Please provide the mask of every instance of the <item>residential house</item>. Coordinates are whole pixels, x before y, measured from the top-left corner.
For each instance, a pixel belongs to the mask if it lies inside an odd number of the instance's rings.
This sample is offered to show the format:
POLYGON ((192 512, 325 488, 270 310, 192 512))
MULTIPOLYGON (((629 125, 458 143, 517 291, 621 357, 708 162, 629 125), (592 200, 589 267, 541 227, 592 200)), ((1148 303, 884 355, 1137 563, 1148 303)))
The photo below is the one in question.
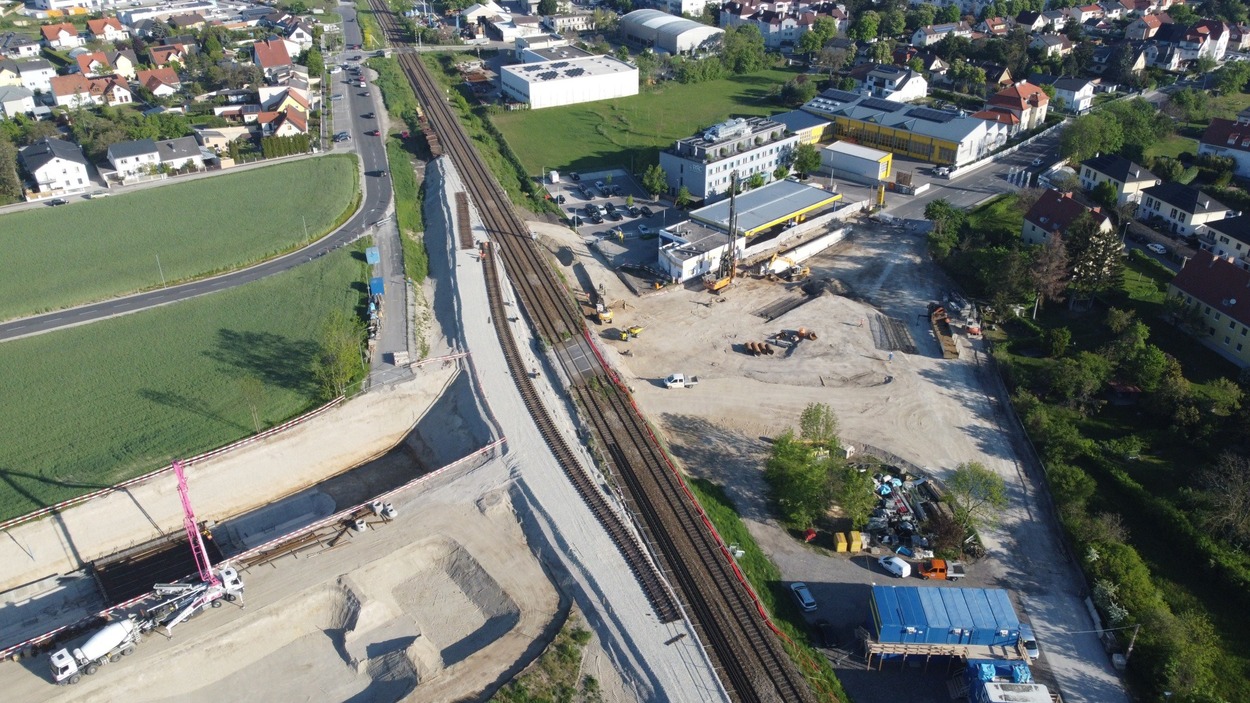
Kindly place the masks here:
POLYGON ((83 76, 92 77, 107 75, 112 75, 114 72, 109 62, 107 54, 101 51, 80 53, 75 57, 79 71, 83 76))
POLYGON ((1194 234, 1210 222, 1223 219, 1231 213, 1230 209, 1199 190, 1171 181, 1142 190, 1142 198, 1137 210, 1137 218, 1144 221, 1154 221, 1157 226, 1183 236, 1194 234))
POLYGON ((1207 58, 1218 62, 1223 60, 1226 53, 1231 33, 1228 26, 1222 22, 1217 20, 1203 19, 1188 28, 1180 45, 1183 60, 1196 60, 1200 58, 1207 58))
POLYGON ((116 74, 129 80, 136 80, 136 71, 139 64, 138 60, 133 51, 127 49, 110 53, 109 62, 112 66, 116 74))
POLYGON ((1136 19, 1129 23, 1125 30, 1125 38, 1131 41, 1144 41, 1153 38, 1164 23, 1161 15, 1146 15, 1136 19))
POLYGON ((596 26, 594 14, 589 12, 561 12, 561 14, 543 17, 544 26, 555 34, 563 34, 567 32, 578 32, 593 31, 596 26))
POLYGON ((1025 215, 1022 230, 1022 237, 1025 244, 1035 245, 1045 243, 1053 233, 1057 232, 1062 235, 1082 216, 1088 214, 1093 217, 1100 231, 1109 231, 1113 228, 1110 219, 1098 208, 1088 208, 1073 198, 1071 193, 1048 189, 1035 203, 1025 215))
POLYGON ((733 119, 706 129, 694 136, 679 140, 670 148, 659 153, 659 164, 666 174, 669 192, 675 195, 684 185, 695 199, 714 199, 728 192, 732 175, 735 171, 744 181, 759 173, 766 181, 771 181, 778 166, 786 162, 799 140, 798 136, 788 134, 784 125, 763 117, 733 119))
POLYGON ((155 173, 161 162, 161 158, 154 140, 150 139, 142 139, 131 141, 121 142, 110 145, 107 151, 107 158, 112 167, 116 172, 117 177, 124 180, 136 175, 149 175, 155 173))
POLYGON ((1041 12, 1041 18, 1043 22, 1043 29, 1048 26, 1052 28, 1052 31, 1061 32, 1066 28, 1071 18, 1062 10, 1055 9, 1041 12))
POLYGON ((266 111, 259 114, 257 121, 261 127, 263 136, 292 136, 308 133, 306 114, 292 107, 282 111, 266 111))
POLYGON ((1049 102, 1049 98, 1041 88, 1026 81, 1020 81, 1000 91, 988 99, 986 110, 1004 110, 1016 116, 1020 123, 1020 129, 1028 131, 1044 125, 1049 102))
POLYGON ((45 44, 50 48, 55 49, 66 50, 85 45, 84 39, 79 36, 77 28, 72 24, 66 23, 41 26, 41 33, 45 44))
POLYGON ((907 46, 894 49, 893 64, 900 66, 908 66, 912 60, 918 58, 921 62, 921 72, 933 77, 943 76, 949 68, 948 64, 933 52, 923 51, 915 47, 907 46))
POLYGON ((912 44, 919 47, 926 47, 937 43, 950 36, 970 38, 972 34, 971 28, 964 22, 925 26, 916 30, 912 37, 912 44))
POLYGON ((127 30, 115 16, 101 19, 89 19, 87 23, 88 33, 92 40, 113 43, 130 38, 130 34, 128 28, 127 30))
POLYGON ((971 114, 972 117, 996 124, 1006 131, 1009 138, 1015 136, 1020 130, 1020 121, 1019 117, 1007 110, 987 108, 971 114))
POLYGON ((1036 49, 1040 51, 1042 57, 1062 57, 1072 52, 1073 48, 1073 43, 1066 36, 1057 34, 1047 34, 1036 37, 1030 44, 1030 48, 1036 49))
POLYGON ((293 63, 287 50, 286 44, 280 40, 269 39, 253 43, 253 50, 254 62, 269 76, 283 68, 289 68, 293 63))
POLYGON ((310 97, 307 91, 287 86, 260 86, 258 94, 260 103, 263 109, 267 111, 282 112, 288 108, 292 108, 307 114, 310 108, 310 97))
POLYGON ((1239 176, 1250 176, 1250 111, 1242 111, 1236 121, 1219 118, 1210 118, 1208 126, 1201 137, 1198 151, 1198 155, 1210 155, 1231 158, 1234 163, 1234 173, 1239 176))
POLYGON ((189 30, 197 30, 201 29, 206 25, 206 21, 204 17, 197 13, 175 14, 168 19, 168 23, 173 27, 181 32, 189 30))
POLYGON ((1086 79, 1057 76, 1046 74, 1030 74, 1029 82, 1040 86, 1051 85, 1055 91, 1054 101, 1051 105, 1056 109, 1076 114, 1084 114, 1092 107, 1095 90, 1094 84, 1086 79))
POLYGON ((994 37, 1004 37, 1010 32, 1012 25, 1010 20, 1000 17, 991 17, 983 20, 975 26, 975 30, 994 37))
POLYGON ((151 19, 142 19, 129 24, 135 36, 147 39, 155 36, 158 31, 163 31, 163 27, 167 27, 164 22, 158 22, 151 19), (162 30, 157 30, 158 24, 162 30))
POLYGON ((994 90, 998 90, 1009 85, 1013 82, 1012 74, 1006 66, 987 61, 972 61, 970 64, 984 71, 986 78, 986 85, 994 90))
POLYGON ((1125 158, 1112 154, 1096 156, 1079 163, 1078 174, 1083 189, 1090 191, 1102 183, 1110 183, 1116 190, 1118 204, 1130 203, 1139 203, 1145 189, 1161 184, 1163 182, 1147 169, 1125 158))
POLYGON ((181 88, 182 84, 177 74, 172 68, 166 67, 155 69, 138 71, 136 82, 158 97, 165 97, 177 93, 181 88))
POLYGON ((19 114, 32 114, 36 107, 32 91, 23 86, 3 85, 0 89, 0 118, 11 119, 19 114))
POLYGON ((188 169, 203 170, 204 166, 203 156, 198 142, 194 136, 188 136, 156 142, 161 164, 169 169, 184 170, 188 169))
POLYGON ((1126 15, 1127 11, 1125 7, 1119 2, 1115 0, 1105 0, 1098 5, 1103 10, 1103 17, 1108 20, 1120 20, 1126 15))
POLYGON ((314 42, 312 30, 306 25, 302 23, 292 23, 286 30, 284 37, 287 41, 295 43, 299 46, 301 51, 307 50, 312 47, 314 42))
POLYGON ((1181 299, 1186 305, 1196 310, 1199 321, 1193 333, 1201 342, 1243 368, 1250 365, 1250 272, 1225 258, 1206 251, 1199 251, 1169 284, 1168 296, 1181 299))
POLYGON ((1024 11, 1019 13, 1015 19, 1016 26, 1021 27, 1027 32, 1033 32, 1041 30, 1046 24, 1040 12, 1024 11))
MULTIPOLYGON (((1237 52, 1242 52, 1250 48, 1250 26, 1245 25, 1229 24, 1230 31, 1229 42, 1227 48, 1228 51, 1237 52)), ((2 45, 2 39, 0 39, 0 45, 2 45)))
POLYGON ((1094 48, 1089 71, 1097 75, 1102 75, 1117 62, 1121 59, 1122 55, 1127 52, 1128 56, 1127 63, 1127 69, 1134 74, 1139 74, 1146 69, 1147 63, 1145 53, 1142 49, 1127 42, 1116 45, 1103 45, 1094 48))
POLYGON ((1162 69, 1171 72, 1178 72, 1182 65, 1182 56, 1179 47, 1170 43, 1165 43, 1152 40, 1143 44, 1143 53, 1148 66, 1162 69))
POLYGON ((8 59, 0 59, 0 86, 23 86, 17 64, 15 61, 8 59))
POLYGON ((1114 22, 1105 18, 1094 18, 1088 20, 1082 24, 1082 30, 1086 35, 1095 37, 1108 36, 1117 28, 1114 22))
POLYGON ((1073 21, 1082 25, 1089 20, 1094 19, 1101 19, 1105 17, 1105 12, 1101 6, 1096 3, 1087 5, 1069 8, 1067 12, 1068 17, 1073 21))
POLYGON ((195 128, 196 135, 202 146, 220 155, 228 152, 230 144, 235 141, 249 138, 251 134, 251 128, 244 126, 231 126, 229 127, 214 127, 210 128, 200 127, 195 128))
POLYGON ((105 105, 128 104, 133 102, 133 95, 125 81, 115 76, 90 78, 78 73, 56 76, 50 80, 52 93, 57 106, 78 107, 89 105, 105 105))
POLYGON ((92 187, 89 174, 89 163, 80 146, 74 143, 56 138, 45 137, 20 150, 20 160, 23 167, 34 181, 34 192, 45 194, 78 192, 92 187))
POLYGON ((1233 263, 1244 269, 1250 270, 1250 215, 1239 215, 1208 223, 1204 232, 1199 234, 1199 247, 1219 257, 1230 258, 1233 263))
POLYGON ((899 102, 909 102, 927 97, 928 83, 921 74, 908 68, 904 68, 891 65, 868 65, 873 67, 867 73, 860 92, 871 97, 887 99, 899 102))
POLYGON ((34 92, 38 94, 51 92, 51 79, 57 76, 56 71, 50 62, 44 59, 29 59, 15 62, 23 85, 34 92))
POLYGON ((152 66, 163 67, 175 63, 181 64, 185 63, 185 59, 187 52, 185 45, 180 44, 169 44, 149 47, 149 54, 152 66))
POLYGON ((13 59, 38 57, 40 53, 40 42, 26 36, 9 32, 0 35, 0 58, 9 58, 13 59))

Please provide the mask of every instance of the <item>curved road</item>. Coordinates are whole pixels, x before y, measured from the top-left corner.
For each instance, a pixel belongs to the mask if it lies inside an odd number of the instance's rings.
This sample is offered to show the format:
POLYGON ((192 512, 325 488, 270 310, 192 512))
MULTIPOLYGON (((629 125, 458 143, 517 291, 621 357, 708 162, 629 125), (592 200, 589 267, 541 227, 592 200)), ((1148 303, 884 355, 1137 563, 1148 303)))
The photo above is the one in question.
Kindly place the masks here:
MULTIPOLYGON (((333 94, 346 94, 342 101, 327 101, 325 109, 342 113, 346 105, 354 142, 364 170, 362 208, 342 226, 327 236, 295 252, 231 273, 147 292, 19 319, 0 324, 0 341, 6 341, 88 323, 114 316, 127 314, 224 290, 291 269, 359 237, 385 216, 391 200, 390 179, 379 175, 387 166, 384 139, 364 134, 379 127, 377 120, 366 120, 361 116, 376 110, 372 95, 365 95, 375 87, 362 90, 358 85, 348 86, 346 72, 329 76, 333 94)), ((349 6, 339 6, 338 11, 344 18, 344 38, 348 44, 360 44, 360 31, 354 19, 356 10, 349 6)), ((364 51, 347 51, 344 55, 363 57, 364 51)), ((340 118, 335 125, 344 124, 340 118)))

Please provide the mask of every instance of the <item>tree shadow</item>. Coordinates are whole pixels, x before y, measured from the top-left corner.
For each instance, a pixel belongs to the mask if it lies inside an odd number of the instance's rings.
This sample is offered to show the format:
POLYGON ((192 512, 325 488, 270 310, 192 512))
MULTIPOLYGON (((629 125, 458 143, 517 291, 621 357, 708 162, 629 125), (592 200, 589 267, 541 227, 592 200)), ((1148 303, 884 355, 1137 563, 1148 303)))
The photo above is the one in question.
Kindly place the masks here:
MULTIPOLYGON (((47 507, 49 503, 39 496, 21 482, 33 482, 61 488, 84 489, 91 491, 108 487, 108 484, 88 483, 77 481, 56 480, 34 474, 4 469, 0 469, 0 482, 7 484, 12 491, 22 497, 37 509, 47 507)), ((82 564, 81 557, 59 512, 54 511, 49 517, 55 522, 64 542, 72 557, 77 563, 82 564)), ((30 554, 25 545, 18 543, 18 547, 30 554)))
POLYGON ((235 421, 229 420, 207 407, 202 401, 188 397, 178 393, 148 389, 140 389, 137 394, 144 399, 177 410, 199 416, 207 420, 240 430, 249 435, 254 432, 254 428, 235 421))
POLYGON ((266 332, 242 332, 226 329, 219 329, 216 349, 205 352, 209 358, 258 378, 266 384, 310 395, 316 390, 312 377, 310 365, 318 350, 318 344, 307 340, 292 340, 284 336, 266 332))
POLYGON ((723 485, 742 518, 759 522, 767 522, 772 519, 769 489, 763 478, 763 469, 768 456, 768 445, 758 439, 716 425, 700 417, 667 413, 661 418, 672 439, 670 449, 691 474, 723 485))

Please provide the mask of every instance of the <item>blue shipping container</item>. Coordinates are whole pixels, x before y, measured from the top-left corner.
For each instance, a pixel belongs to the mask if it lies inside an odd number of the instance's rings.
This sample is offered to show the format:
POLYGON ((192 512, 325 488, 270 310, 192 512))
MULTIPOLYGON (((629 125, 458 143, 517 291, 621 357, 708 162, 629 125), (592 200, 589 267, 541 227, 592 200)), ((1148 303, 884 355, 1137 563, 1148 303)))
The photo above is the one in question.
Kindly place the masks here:
POLYGON ((874 586, 872 592, 870 626, 878 641, 897 643, 992 645, 1014 645, 1019 639, 1019 622, 1005 590, 998 589, 874 586))

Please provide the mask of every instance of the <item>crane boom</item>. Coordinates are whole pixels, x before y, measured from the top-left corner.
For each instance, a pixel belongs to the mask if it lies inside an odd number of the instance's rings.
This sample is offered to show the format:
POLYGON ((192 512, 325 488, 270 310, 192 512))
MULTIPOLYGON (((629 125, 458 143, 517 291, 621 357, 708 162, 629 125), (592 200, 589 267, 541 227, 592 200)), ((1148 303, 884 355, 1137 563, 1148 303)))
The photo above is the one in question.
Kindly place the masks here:
POLYGON ((201 580, 205 583, 214 586, 221 585, 217 575, 213 572, 190 500, 188 487, 182 461, 173 461, 173 467, 178 480, 178 489, 184 514, 184 525, 201 580))

